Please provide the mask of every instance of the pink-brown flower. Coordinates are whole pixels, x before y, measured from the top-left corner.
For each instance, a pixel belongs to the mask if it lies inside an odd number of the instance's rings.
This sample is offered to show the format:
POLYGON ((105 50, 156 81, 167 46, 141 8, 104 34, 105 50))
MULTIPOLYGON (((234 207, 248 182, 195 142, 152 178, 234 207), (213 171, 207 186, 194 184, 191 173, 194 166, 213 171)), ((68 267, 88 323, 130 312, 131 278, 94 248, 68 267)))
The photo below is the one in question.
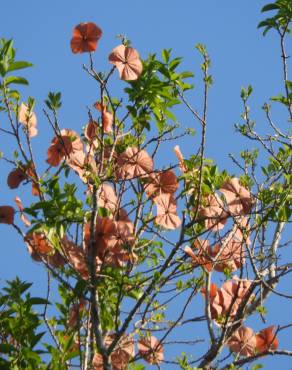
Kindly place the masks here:
POLYGON ((189 255, 192 259, 195 266, 201 266, 205 268, 209 272, 213 269, 217 271, 222 272, 227 268, 232 272, 238 269, 245 262, 245 258, 243 253, 242 244, 236 241, 232 240, 225 244, 216 244, 215 246, 211 247, 208 240, 201 240, 197 239, 193 244, 193 248, 187 247, 185 249, 185 253, 189 255), (195 249, 198 253, 194 254, 195 249))
POLYGON ((241 185, 238 178, 232 178, 224 183, 220 189, 220 191, 224 194, 228 208, 229 212, 234 216, 243 215, 248 215, 251 211, 253 204, 252 197, 250 191, 241 185))
POLYGON ((217 232, 222 229, 227 221, 228 214, 224 210, 224 206, 222 201, 217 194, 212 195, 208 195, 204 200, 204 206, 201 207, 199 211, 200 216, 205 219, 205 228, 213 231, 217 232))
POLYGON ((175 199, 173 198, 171 194, 161 194, 153 199, 153 200, 157 207, 157 215, 155 219, 156 224, 160 225, 167 229, 173 230, 178 228, 181 224, 181 220, 177 214, 177 207, 175 199))
POLYGON ((245 255, 242 243, 235 240, 229 240, 228 243, 220 245, 220 244, 215 245, 213 250, 215 262, 214 267, 215 271, 223 272, 226 268, 232 272, 240 268, 244 264, 245 260, 245 255))
POLYGON ((113 245, 109 248, 105 254, 105 260, 106 264, 115 267, 123 267, 129 261, 133 261, 134 257, 130 247, 132 246, 135 240, 134 235, 134 226, 132 222, 119 220, 121 221, 115 221, 116 228, 116 232, 114 236, 113 245))
POLYGON ((73 36, 71 40, 71 49, 73 53, 95 52, 98 40, 102 37, 102 31, 96 24, 92 22, 86 23, 81 23, 73 29, 73 36))
POLYGON ((47 162, 52 166, 58 166, 64 157, 68 162, 71 155, 79 151, 83 151, 83 144, 80 138, 76 132, 68 129, 63 129, 65 130, 61 130, 61 137, 54 137, 49 148, 47 153, 48 155, 47 162))
MULTIPOLYGON (((214 284, 212 282, 212 295, 210 291, 210 299, 211 317, 216 320, 223 316, 227 315, 231 320, 235 316, 242 301, 246 296, 252 283, 252 280, 241 280, 234 278, 233 280, 229 280, 224 283, 220 289, 214 284)), ((248 301, 249 303, 254 295, 250 295, 248 301)), ((205 290, 203 288, 201 293, 205 294, 205 290)))
POLYGON ((122 45, 117 46, 119 47, 114 48, 112 52, 109 56, 109 62, 115 65, 119 72, 120 78, 127 81, 132 80, 137 80, 140 76, 143 70, 143 66, 139 54, 136 49, 122 45))
POLYGON ((160 171, 150 174, 144 187, 147 195, 150 197, 156 196, 162 193, 165 193, 174 194, 178 188, 179 185, 176 176, 172 170, 166 170, 164 171, 160 171))
POLYGON ((111 211, 111 212, 115 212, 116 209, 118 205, 118 201, 114 188, 108 184, 104 183, 101 186, 101 188, 100 193, 98 199, 98 205, 111 211))
MULTIPOLYGON (((105 254, 108 248, 112 247, 116 241, 115 237, 116 233, 116 226, 115 222, 111 219, 107 217, 97 217, 96 223, 96 227, 94 235, 94 245, 97 251, 98 256, 103 260, 105 254)), ((86 249, 88 251, 91 236, 90 233, 90 223, 87 223, 84 228, 84 238, 86 249)))
POLYGON ((242 356, 251 356, 254 354, 256 347, 256 338, 252 329, 251 328, 242 326, 231 336, 227 343, 231 352, 238 353, 242 356))
POLYGON ((29 232, 25 237, 25 241, 27 245, 27 247, 32 259, 38 262, 42 261, 42 258, 46 258, 48 255, 52 254, 54 250, 52 246, 48 240, 45 234, 41 232, 29 232))
MULTIPOLYGON (((123 335, 119 341, 115 349, 112 353, 110 357, 113 370, 125 370, 128 366, 130 359, 134 357, 135 354, 134 349, 134 343, 133 339, 126 335, 123 335)), ((96 353, 94 356, 92 365, 94 370, 104 370, 103 363, 103 359, 101 354, 96 353)), ((115 335, 111 334, 106 337, 104 342, 107 347, 111 344, 114 339, 115 335)))
POLYGON ((136 177, 145 176, 153 171, 153 160, 145 150, 140 150, 136 147, 128 147, 125 151, 118 156, 117 163, 118 167, 117 174, 119 178, 124 179, 130 179, 136 177))
POLYGON ((131 221, 126 210, 122 208, 119 208, 119 209, 115 217, 116 221, 124 221, 131 222, 131 221))
MULTIPOLYGON (((241 303, 246 296, 253 281, 247 280, 241 280, 235 279, 233 280, 229 280, 224 283, 220 289, 216 288, 216 295, 210 297, 211 315, 213 319, 217 319, 221 316, 229 315, 232 320, 235 316, 241 303)), ((248 303, 252 298, 252 296, 249 296, 248 303)))
POLYGON ((116 241, 114 246, 119 246, 121 247, 125 245, 132 245, 134 242, 134 226, 132 222, 119 220, 120 221, 115 221, 116 227, 116 236, 115 234, 116 241))
POLYGON ((264 352, 268 350, 277 350, 279 345, 279 342, 276 336, 275 331, 275 326, 271 326, 262 330, 258 333, 256 335, 256 348, 258 352, 264 352))
MULTIPOLYGON (((79 273, 83 279, 87 280, 89 277, 89 273, 88 269, 86 256, 84 252, 81 248, 77 246, 71 241, 66 237, 65 236, 62 240, 62 248, 67 258, 69 263, 73 269, 79 273)), ((98 263, 97 265, 97 271, 99 268, 98 263)))
POLYGON ((64 258, 60 253, 58 250, 55 250, 53 254, 51 254, 46 257, 47 263, 54 268, 59 268, 63 267, 66 263, 66 262, 64 258))
MULTIPOLYGON (((112 219, 104 217, 98 217, 97 220, 94 241, 94 245, 97 251, 97 254, 101 261, 107 266, 118 267, 124 266, 125 263, 131 259, 131 254, 127 247, 133 244, 134 240, 134 234, 133 236, 134 227, 132 223, 128 221, 113 221, 112 219)), ((90 242, 90 225, 89 223, 85 225, 84 233, 85 243, 87 250, 90 242)))
POLYGON ((156 337, 152 336, 150 338, 146 337, 139 340, 138 343, 138 348, 140 356, 147 362, 152 365, 153 364, 157 364, 161 363, 164 359, 164 351, 163 347, 159 342, 159 341, 156 337))
POLYGON ((184 248, 184 250, 187 255, 192 258, 193 263, 195 267, 197 266, 201 266, 205 268, 206 270, 210 272, 213 268, 213 262, 212 258, 214 257, 214 253, 210 245, 208 240, 201 240, 197 239, 193 244, 192 248, 188 246, 184 248), (194 249, 198 253, 194 254, 194 249))
POLYGON ((81 151, 75 151, 77 152, 71 154, 67 160, 67 163, 70 168, 75 172, 84 183, 87 183, 86 171, 86 167, 88 163, 88 156, 86 156, 84 152, 80 150, 81 151))

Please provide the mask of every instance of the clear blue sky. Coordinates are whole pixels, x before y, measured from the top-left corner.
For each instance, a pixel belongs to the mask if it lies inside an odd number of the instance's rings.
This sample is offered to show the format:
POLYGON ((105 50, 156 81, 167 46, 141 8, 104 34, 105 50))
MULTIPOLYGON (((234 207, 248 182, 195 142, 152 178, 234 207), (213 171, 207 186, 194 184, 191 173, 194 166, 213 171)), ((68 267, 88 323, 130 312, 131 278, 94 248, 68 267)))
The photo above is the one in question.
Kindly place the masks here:
MULTIPOLYGON (((254 86, 254 95, 252 99, 253 112, 259 126, 264 130, 264 116, 260 108, 269 97, 281 91, 281 77, 280 54, 278 40, 273 33, 264 38, 256 26, 262 18, 259 10, 267 1, 247 0, 190 0, 170 1, 156 0, 140 1, 128 0, 120 1, 76 0, 55 0, 45 1, 29 0, 23 1, 4 1, 1 6, 0 37, 13 38, 18 52, 18 59, 32 61, 34 68, 21 73, 30 80, 30 87, 23 89, 24 101, 29 95, 36 98, 37 102, 36 110, 40 135, 33 140, 39 164, 46 158, 46 149, 52 136, 48 123, 42 114, 43 102, 49 91, 61 91, 63 103, 60 119, 62 127, 80 130, 87 120, 86 105, 91 105, 98 97, 95 84, 88 77, 82 69, 82 63, 88 63, 86 55, 72 55, 69 45, 73 27, 80 22, 93 21, 103 29, 103 35, 94 58, 96 67, 107 71, 110 67, 107 61, 108 54, 119 42, 114 36, 121 33, 127 36, 143 58, 154 52, 160 53, 161 48, 172 48, 174 55, 184 57, 183 68, 195 72, 195 83, 198 87, 190 98, 195 107, 200 108, 202 94, 199 81, 200 71, 199 66, 200 60, 193 46, 199 42, 206 44, 212 60, 212 74, 214 78, 214 85, 210 93, 207 140, 207 156, 214 158, 221 169, 225 168, 237 172, 228 158, 228 153, 236 153, 246 148, 250 148, 251 144, 234 133, 234 123, 239 122, 241 113, 240 88, 250 83, 254 86)), ((1 240, 0 281, 13 278, 16 273, 23 279, 36 282, 34 289, 41 294, 45 276, 43 269, 31 261, 21 240, 6 225, 0 225, 1 240)), ((13 204, 13 198, 19 194, 24 200, 28 191, 8 191, 6 184, 8 168, 0 161, 0 170, 2 175, 0 179, 0 204, 13 204)), ((275 320, 281 316, 281 324, 288 313, 284 306, 285 300, 279 305, 271 304, 268 324, 279 323, 275 320)), ((292 368, 287 359, 277 357, 267 359, 265 369, 273 369, 276 364, 287 370, 292 368)), ((181 149, 187 154, 197 151, 199 142, 199 135, 184 143, 180 142, 181 149)), ((182 114, 181 119, 182 125, 197 128, 197 124, 189 114, 182 114)), ((0 134, 0 150, 12 152, 12 145, 0 134)), ((113 87, 115 92, 120 93, 119 82, 113 87)), ((5 125, 5 118, 0 116, 0 126, 5 125)), ((175 160, 170 148, 170 156, 175 160)), ((291 51, 291 39, 288 45, 291 51)))

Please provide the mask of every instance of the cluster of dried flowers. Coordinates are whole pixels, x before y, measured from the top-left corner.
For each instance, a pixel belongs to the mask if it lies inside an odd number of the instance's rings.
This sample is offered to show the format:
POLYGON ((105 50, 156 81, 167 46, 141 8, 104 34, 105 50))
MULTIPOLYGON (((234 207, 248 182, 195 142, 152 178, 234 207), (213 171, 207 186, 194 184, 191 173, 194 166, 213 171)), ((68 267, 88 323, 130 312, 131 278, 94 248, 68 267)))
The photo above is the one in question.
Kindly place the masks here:
MULTIPOLYGON (((161 363, 164 359, 164 348, 158 339, 153 336, 140 337, 136 342, 133 336, 124 334, 119 340, 119 342, 110 356, 111 363, 114 370, 121 370, 126 369, 129 363, 136 355, 135 342, 137 346, 137 354, 147 362, 152 365, 161 363)), ((68 327, 73 328, 81 325, 84 312, 87 308, 87 302, 81 298, 78 303, 74 303, 70 308, 69 312, 68 327)), ((95 353, 93 359, 92 365, 94 370, 103 370, 103 366, 104 362, 103 357, 100 353, 95 353)), ((112 343, 115 338, 115 333, 108 333, 104 340, 104 345, 108 348, 112 343)))
POLYGON ((255 354, 277 349, 279 344, 277 337, 276 339, 275 327, 273 326, 266 328, 255 334, 251 328, 242 326, 229 338, 228 343, 229 348, 232 352, 237 353, 242 356, 251 356, 255 354))
MULTIPOLYGON (((143 68, 142 63, 140 59, 139 54, 136 49, 126 46, 122 44, 113 49, 113 50, 109 56, 109 62, 115 66, 118 70, 121 79, 126 81, 131 80, 135 80, 141 75, 143 68)), ((102 31, 98 26, 93 23, 82 23, 75 27, 73 31, 73 36, 71 40, 71 49, 73 53, 93 52, 97 49, 97 44, 102 35, 102 31)))
MULTIPOLYGON (((93 223, 86 218, 82 226, 82 245, 78 245, 65 235, 56 246, 45 232, 36 230, 27 232, 25 239, 28 250, 33 260, 44 263, 51 268, 58 269, 68 266, 83 280, 89 280, 91 276, 91 264, 94 268, 94 273, 98 276, 104 267, 122 268, 137 262, 135 224, 131 219, 127 209, 121 207, 121 197, 117 190, 137 179, 151 206, 156 206, 156 214, 152 220, 158 226, 168 230, 178 229, 182 222, 178 214, 175 194, 179 187, 179 180, 172 169, 156 170, 152 156, 143 148, 134 145, 126 147, 122 152, 116 152, 114 148, 101 144, 100 137, 114 137, 116 116, 105 98, 93 105, 100 114, 100 120, 90 119, 84 130, 84 137, 80 137, 76 132, 70 129, 56 130, 47 152, 47 163, 52 167, 69 166, 87 187, 87 192, 92 198, 96 197, 98 207, 105 209, 106 216, 97 216, 93 223), (98 187, 94 181, 94 175, 102 174, 108 163, 114 169, 110 178, 104 177, 98 187), (92 249, 94 260, 92 264, 92 249)), ((198 215, 207 230, 219 237, 212 245, 209 240, 196 239, 191 246, 185 247, 184 251, 191 260, 194 267, 202 267, 207 274, 214 271, 231 273, 243 267, 246 261, 246 248, 250 243, 250 232, 249 219, 254 203, 253 197, 249 190, 241 184, 238 178, 233 177, 224 182, 217 193, 209 194, 204 197, 198 208, 198 215), (220 234, 229 220, 233 223, 233 227, 221 239, 220 234)), ((208 295, 211 317, 220 327, 233 325, 242 303, 250 304, 255 297, 249 292, 254 281, 234 277, 219 287, 212 282, 208 295)), ((240 326, 226 342, 229 350, 243 357, 278 349, 277 331, 273 325, 255 334, 251 328, 240 326)), ((123 44, 113 49, 108 59, 118 71, 121 79, 127 81, 137 80, 143 72, 143 65, 136 50, 123 44)), ((82 23, 74 28, 71 47, 73 53, 94 52, 98 43, 103 31, 93 23, 82 23)), ((20 164, 9 173, 6 184, 12 189, 17 189, 23 181, 31 183, 33 196, 40 196, 39 180, 33 164, 20 164)), ((124 334, 119 339, 117 344, 110 356, 111 363, 114 370, 126 369, 131 359, 135 358, 135 342, 133 336, 124 334)), ((164 360, 163 346, 155 336, 144 336, 137 341, 138 355, 150 364, 158 364, 164 360)), ((24 131, 30 139, 38 134, 36 114, 23 103, 18 108, 18 120, 23 126, 24 131)), ((87 300, 81 299, 69 309, 68 325, 72 328, 80 324, 84 311, 88 310, 87 300)), ((15 211, 13 207, 5 205, 0 207, 0 223, 14 224, 15 211)), ((15 201, 22 221, 28 227, 32 225, 25 215, 21 199, 16 196, 15 201)), ((92 366, 96 370, 103 369, 104 359, 102 353, 94 353, 92 366)), ((176 146, 174 150, 179 162, 179 167, 182 173, 188 173, 181 150, 176 146)), ((110 347, 115 338, 115 334, 107 334, 103 341, 106 348, 110 347)), ((206 289, 201 290, 206 299, 206 289)))
MULTIPOLYGON (((95 223, 94 235, 92 240, 90 222, 85 223, 83 227, 83 241, 82 246, 78 246, 66 236, 61 239, 57 249, 45 232, 36 230, 28 232, 24 238, 29 252, 33 260, 37 262, 42 262, 54 269, 59 269, 69 265, 82 279, 88 280, 90 276, 89 265, 89 250, 92 242, 95 250, 95 273, 98 274, 103 267, 108 266, 117 268, 125 266, 130 260, 133 264, 137 260, 133 247, 135 243, 134 225, 129 218, 126 210, 120 207, 115 188, 108 182, 103 182, 98 190, 97 202, 99 207, 106 209, 109 215, 105 217, 98 216, 95 223)), ((103 155, 104 161, 112 160, 115 171, 115 182, 122 182, 139 179, 143 185, 146 194, 157 207, 156 224, 169 229, 179 228, 181 222, 176 212, 176 203, 174 194, 178 188, 178 180, 172 170, 155 171, 153 160, 145 150, 134 146, 126 148, 121 154, 111 153, 111 148, 104 148, 103 155)), ((47 162, 52 168, 65 164, 73 170, 88 187, 88 193, 93 194, 93 186, 92 177, 104 165, 96 160, 96 153, 99 147, 98 134, 109 135, 113 134, 114 116, 105 101, 98 101, 93 106, 100 112, 101 118, 100 123, 91 119, 84 129, 85 141, 74 131, 70 129, 55 130, 55 135, 47 152, 47 162)), ((138 53, 135 49, 121 44, 113 50, 109 56, 109 62, 117 68, 121 79, 128 81, 138 79, 144 69, 138 53)), ((82 23, 74 28, 71 47, 73 53, 92 52, 96 50, 97 44, 102 34, 101 29, 93 23, 82 23)), ((8 186, 12 189, 16 189, 23 183, 32 183, 32 194, 40 197, 38 178, 33 164, 24 165, 19 162, 17 167, 10 172, 7 179, 8 186)), ((163 359, 163 346, 156 337, 141 337, 137 342, 139 356, 151 364, 159 364, 163 359)), ((124 335, 111 355, 111 362, 114 369, 125 369, 130 361, 135 355, 134 342, 133 338, 124 335)), ((38 134, 36 114, 23 103, 19 107, 18 120, 23 126, 24 131, 30 139, 38 134)), ((80 323, 84 310, 88 309, 86 300, 82 299, 70 308, 68 324, 71 328, 80 323)), ((14 224, 15 209, 10 206, 0 206, 0 223, 14 224)), ((24 214, 24 208, 19 197, 14 198, 22 220, 27 227, 31 226, 30 222, 24 214)), ((93 369, 103 369, 103 358, 101 354, 95 353, 93 360, 93 369)), ((105 346, 109 346, 114 338, 114 334, 108 334, 104 342, 105 346)))
MULTIPOLYGON (((209 240, 195 240, 191 247, 187 246, 184 250, 187 255, 191 258, 194 267, 201 266, 208 272, 216 271, 221 272, 233 272, 241 268, 245 262, 245 253, 244 246, 251 243, 249 237, 250 232, 249 219, 254 202, 250 191, 241 185, 238 178, 231 178, 221 186, 220 191, 224 197, 223 199, 216 193, 206 196, 199 209, 199 215, 204 220, 205 228, 212 232, 217 233, 222 230, 227 222, 228 218, 232 218, 234 223, 233 227, 226 235, 213 245, 210 245, 209 240)), ((219 289, 215 283, 210 284, 209 299, 211 314, 211 319, 215 320, 219 326, 231 325, 243 301, 250 304, 254 297, 249 291, 253 281, 239 279, 235 276, 232 280, 228 280, 219 289)), ((257 353, 278 349, 278 339, 276 338, 275 327, 271 326, 255 334, 252 329, 241 325, 233 334, 226 344, 232 352, 237 353, 241 356, 251 356, 257 353)), ((182 172, 186 172, 187 170, 184 164, 184 158, 178 146, 174 149, 180 164, 180 168, 182 172)), ((202 292, 205 297, 206 292, 203 288, 202 292)))
POLYGON ((223 272, 227 269, 231 272, 235 271, 241 267, 245 262, 245 256, 244 245, 250 243, 249 236, 249 229, 248 220, 253 204, 253 200, 249 191, 241 185, 238 178, 232 178, 223 184, 220 190, 224 196, 225 204, 217 193, 206 196, 199 210, 199 215, 204 221, 206 229, 217 233, 224 228, 228 218, 232 218, 234 223, 233 227, 219 242, 211 246, 208 240, 196 240, 191 247, 186 247, 185 251, 192 259, 194 265, 201 265, 209 272, 213 270, 223 272))
MULTIPOLYGON (((112 353, 110 357, 113 370, 121 370, 126 369, 128 365, 130 360, 134 358, 135 354, 135 346, 134 339, 128 336, 124 335, 120 340, 118 345, 112 353)), ((150 337, 146 337, 139 339, 137 343, 138 351, 138 355, 142 358, 148 363, 152 365, 158 364, 163 361, 164 357, 164 353, 163 348, 156 337, 152 336, 150 337)), ((93 360, 93 370, 103 370, 103 358, 101 354, 95 353, 93 360)), ((114 339, 114 335, 109 334, 105 339, 105 344, 108 348, 114 339)))

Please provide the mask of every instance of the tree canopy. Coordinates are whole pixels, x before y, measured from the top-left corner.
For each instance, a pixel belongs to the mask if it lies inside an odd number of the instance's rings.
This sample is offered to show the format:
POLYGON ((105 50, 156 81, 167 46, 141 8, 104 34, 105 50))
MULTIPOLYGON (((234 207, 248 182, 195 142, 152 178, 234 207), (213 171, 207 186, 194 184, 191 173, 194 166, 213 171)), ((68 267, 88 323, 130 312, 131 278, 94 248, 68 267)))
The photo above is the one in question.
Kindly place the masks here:
POLYGON ((148 368, 169 369, 237 369, 253 364, 256 369, 271 356, 292 356, 292 349, 282 346, 281 337, 289 338, 292 323, 269 322, 266 318, 266 302, 272 298, 280 302, 290 302, 292 294, 282 290, 281 282, 289 281, 292 265, 289 256, 290 239, 286 231, 291 223, 291 159, 292 85, 288 73, 289 54, 286 49, 286 40, 291 33, 292 5, 290 0, 278 0, 262 7, 263 19, 258 26, 264 36, 273 31, 279 39, 282 91, 261 106, 266 124, 256 125, 250 101, 254 92, 251 85, 241 89, 242 111, 235 127, 238 134, 250 141, 249 149, 240 151, 237 156, 231 156, 236 172, 218 168, 216 160, 206 157, 206 136, 208 125, 209 94, 213 84, 211 58, 205 45, 198 43, 195 50, 200 57, 202 100, 199 106, 194 97, 194 73, 182 68, 182 58, 176 57, 172 49, 163 49, 160 54, 152 53, 144 60, 126 36, 120 34, 118 44, 103 57, 108 60, 108 70, 100 71, 95 59, 104 31, 94 22, 80 23, 74 27, 69 45, 73 54, 85 54, 84 74, 95 83, 97 99, 95 95, 86 107, 88 122, 78 132, 60 121, 63 104, 61 91, 50 91, 41 108, 50 130, 39 124, 35 110, 37 102, 33 96, 24 101, 20 85, 29 85, 25 69, 33 67, 30 62, 19 60, 12 39, 0 39, 0 134, 12 143, 13 153, 0 152, 8 187, 15 195, 14 204, 0 203, 0 223, 18 236, 34 263, 41 264, 48 276, 42 297, 31 295, 32 282, 23 281, 18 277, 0 286, 0 369, 86 369, 140 370, 148 368), (38 165, 40 152, 34 148, 34 137, 45 134, 51 137, 50 146, 41 152, 43 165, 38 165), (186 156, 183 144, 188 136, 197 139, 190 156, 186 156), (193 126, 186 128, 180 124, 181 109, 189 113, 193 126), (112 92, 112 84, 119 79, 123 85, 122 95, 116 97, 112 92), (26 198, 17 196, 20 187, 25 189, 26 198), (171 153, 175 155, 176 161, 168 160, 171 153))

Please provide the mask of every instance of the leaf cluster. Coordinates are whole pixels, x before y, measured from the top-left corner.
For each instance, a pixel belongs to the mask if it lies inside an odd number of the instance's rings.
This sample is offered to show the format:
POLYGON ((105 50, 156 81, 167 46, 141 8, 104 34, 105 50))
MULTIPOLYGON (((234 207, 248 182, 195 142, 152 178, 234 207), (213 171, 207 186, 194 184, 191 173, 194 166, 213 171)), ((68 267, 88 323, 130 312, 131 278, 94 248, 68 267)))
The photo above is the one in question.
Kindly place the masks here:
POLYGON ((278 0, 273 3, 268 4, 263 7, 261 11, 264 13, 265 12, 275 11, 276 13, 275 15, 264 20, 259 23, 258 28, 263 28, 263 35, 265 35, 272 29, 280 31, 290 32, 289 25, 292 19, 292 4, 291 0, 278 0))
POLYGON ((0 350, 1 355, 0 362, 0 369, 33 369, 38 368, 42 361, 40 357, 43 351, 35 348, 39 343, 45 332, 39 330, 42 322, 41 314, 36 311, 34 306, 51 304, 46 299, 38 297, 33 297, 26 291, 31 287, 32 283, 23 282, 18 277, 13 280, 8 282, 0 294, 0 339, 1 337, 0 350))

